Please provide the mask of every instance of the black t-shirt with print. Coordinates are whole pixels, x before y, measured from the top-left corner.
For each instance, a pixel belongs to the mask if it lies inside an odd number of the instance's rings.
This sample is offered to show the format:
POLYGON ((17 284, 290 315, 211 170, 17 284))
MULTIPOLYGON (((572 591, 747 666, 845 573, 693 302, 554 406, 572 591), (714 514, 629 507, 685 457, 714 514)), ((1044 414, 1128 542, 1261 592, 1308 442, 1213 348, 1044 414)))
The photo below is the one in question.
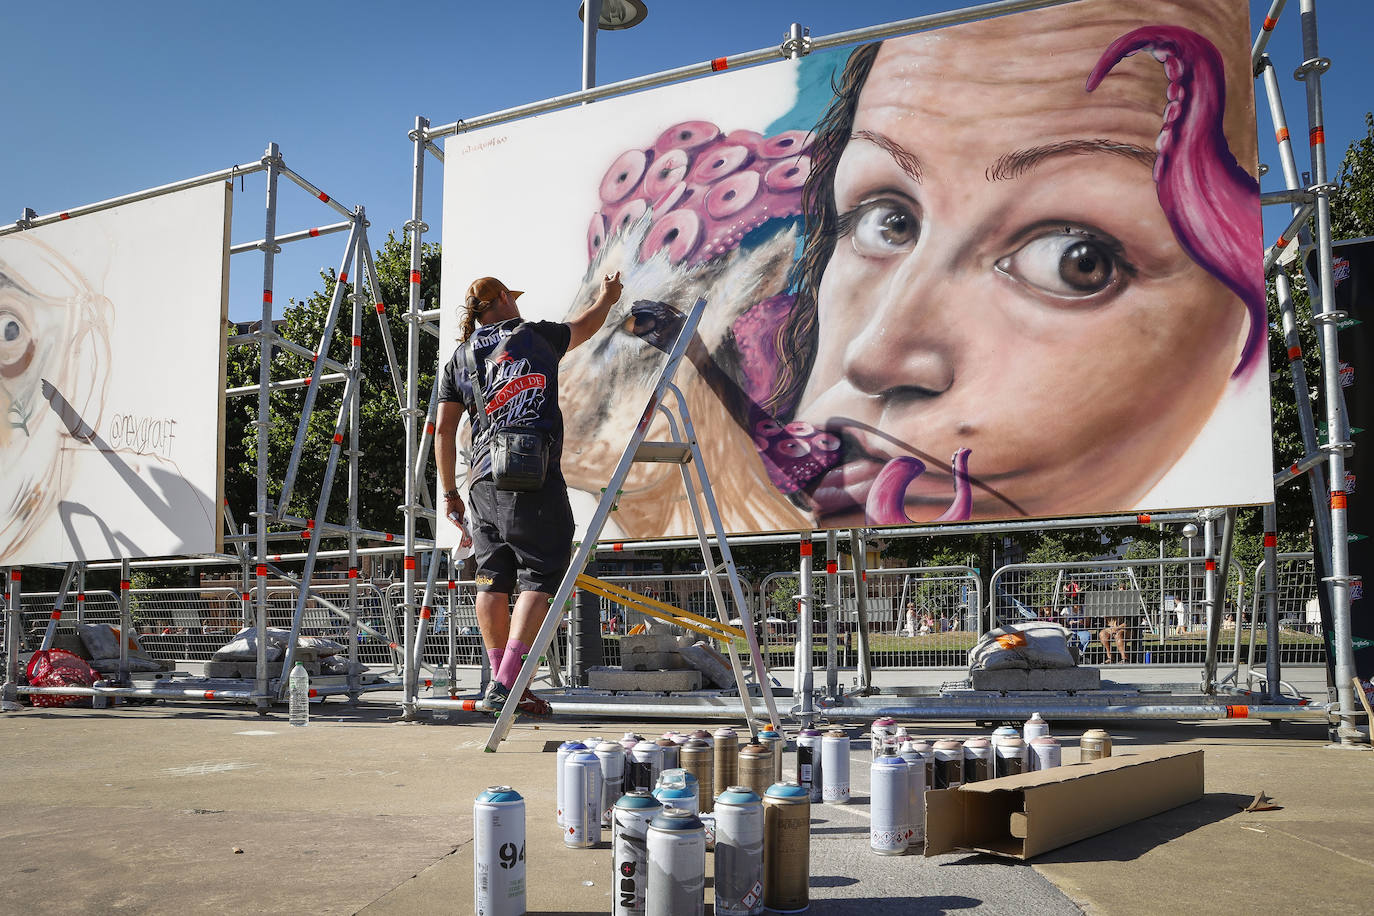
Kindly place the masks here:
POLYGON ((493 427, 524 427, 543 431, 550 442, 548 477, 556 480, 561 474, 560 463, 564 423, 558 403, 558 363, 569 347, 571 331, 564 323, 513 319, 476 328, 469 339, 478 376, 483 380, 488 422, 476 423, 473 413, 478 409, 461 355, 466 344, 460 344, 447 364, 440 379, 439 400, 469 405, 469 415, 475 425, 470 463, 473 470, 469 479, 474 481, 490 475, 490 435, 493 427))

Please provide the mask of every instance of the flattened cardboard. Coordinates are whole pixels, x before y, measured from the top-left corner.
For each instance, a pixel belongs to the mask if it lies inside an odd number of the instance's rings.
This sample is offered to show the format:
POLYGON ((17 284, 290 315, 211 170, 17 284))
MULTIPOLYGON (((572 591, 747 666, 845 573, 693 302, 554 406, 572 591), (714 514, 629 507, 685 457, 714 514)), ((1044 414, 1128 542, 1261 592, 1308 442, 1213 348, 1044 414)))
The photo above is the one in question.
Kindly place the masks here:
POLYGON ((1199 799, 1203 793, 1203 750, 1148 750, 1026 774, 967 784, 959 788, 926 792, 926 857, 961 850, 977 851, 1022 860, 1199 799))

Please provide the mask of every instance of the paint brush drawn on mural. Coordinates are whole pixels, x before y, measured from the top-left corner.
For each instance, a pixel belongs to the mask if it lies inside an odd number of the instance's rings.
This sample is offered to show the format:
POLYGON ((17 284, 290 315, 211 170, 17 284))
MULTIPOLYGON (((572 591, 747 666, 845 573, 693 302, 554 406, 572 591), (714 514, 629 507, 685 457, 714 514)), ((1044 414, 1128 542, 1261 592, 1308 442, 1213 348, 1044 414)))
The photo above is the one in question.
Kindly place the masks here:
POLYGON ((222 284, 227 196, 224 188, 212 187, 0 238, 0 565, 138 557, 216 549, 223 291, 222 284))
MULTIPOLYGON (((1247 11, 1245 2, 1083 2, 830 52, 555 113, 468 137, 446 174, 445 276, 510 275, 554 318, 582 309, 602 273, 622 270, 626 294, 605 330, 565 359, 566 475, 572 486, 595 495, 641 414, 675 315, 701 295, 710 304, 682 381, 729 528, 746 531, 1083 515, 1267 501, 1270 458, 1261 229, 1247 11), (513 246, 528 216, 499 205, 516 185, 546 201, 537 264, 513 246), (547 168, 548 138, 572 136, 578 149, 560 149, 561 169, 547 168)), ((692 530, 673 467, 637 468, 613 518, 623 536, 655 536, 692 530)))

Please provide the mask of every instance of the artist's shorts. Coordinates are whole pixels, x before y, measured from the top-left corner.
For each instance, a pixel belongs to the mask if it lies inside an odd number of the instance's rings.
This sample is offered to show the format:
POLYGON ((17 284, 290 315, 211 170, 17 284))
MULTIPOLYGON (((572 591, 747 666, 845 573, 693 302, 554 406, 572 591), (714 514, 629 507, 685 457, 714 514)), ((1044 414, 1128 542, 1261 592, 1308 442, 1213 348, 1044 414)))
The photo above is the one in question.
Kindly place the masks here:
POLYGON ((476 567, 476 586, 479 591, 510 593, 518 580, 521 589, 552 593, 556 591, 567 569, 571 556, 574 522, 564 481, 559 477, 547 481, 540 490, 524 492, 499 490, 489 477, 472 483, 469 493, 476 567))

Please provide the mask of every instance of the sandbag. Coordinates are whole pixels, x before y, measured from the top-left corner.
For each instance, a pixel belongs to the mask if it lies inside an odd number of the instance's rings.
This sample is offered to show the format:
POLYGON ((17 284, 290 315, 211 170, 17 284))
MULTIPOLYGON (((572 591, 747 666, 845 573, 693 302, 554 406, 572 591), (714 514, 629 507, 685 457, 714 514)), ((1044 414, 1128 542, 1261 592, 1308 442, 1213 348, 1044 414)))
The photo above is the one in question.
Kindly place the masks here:
POLYGON ((971 670, 1020 669, 1056 669, 1077 667, 1078 657, 1069 644, 1070 632, 1064 627, 1050 621, 1031 621, 1011 624, 988 631, 969 652, 969 666, 971 670))
MULTIPOLYGON (((257 660, 257 627, 249 627, 238 632, 231 641, 214 653, 212 661, 236 661, 257 660)), ((290 637, 290 629, 268 627, 267 631, 266 661, 272 662, 281 660, 290 637)), ((298 636, 297 647, 315 649, 321 657, 347 652, 346 647, 338 642, 322 637, 298 636)))

